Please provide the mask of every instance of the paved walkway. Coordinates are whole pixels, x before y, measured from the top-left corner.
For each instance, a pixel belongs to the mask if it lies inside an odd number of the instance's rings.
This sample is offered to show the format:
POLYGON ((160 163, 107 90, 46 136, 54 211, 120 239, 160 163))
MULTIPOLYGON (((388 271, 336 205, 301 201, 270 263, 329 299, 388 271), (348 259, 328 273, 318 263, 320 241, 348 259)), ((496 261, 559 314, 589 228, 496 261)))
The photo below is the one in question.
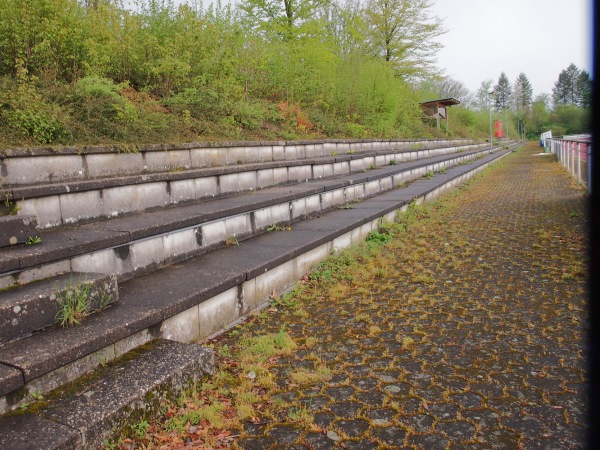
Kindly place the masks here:
POLYGON ((275 331, 283 322, 299 345, 310 343, 272 366, 280 390, 274 397, 297 411, 308 410, 313 424, 305 427, 287 417, 246 424, 238 443, 243 448, 428 448, 582 448, 585 423, 584 346, 586 321, 584 265, 585 202, 582 191, 576 190, 561 167, 548 156, 536 156, 538 149, 532 146, 508 157, 458 196, 445 200, 446 207, 407 233, 376 259, 373 278, 330 299, 326 292, 317 300, 299 306, 306 314, 295 311, 278 312, 254 331, 275 331), (313 368, 322 362, 333 370, 330 380, 309 387, 288 377, 299 367, 313 368))

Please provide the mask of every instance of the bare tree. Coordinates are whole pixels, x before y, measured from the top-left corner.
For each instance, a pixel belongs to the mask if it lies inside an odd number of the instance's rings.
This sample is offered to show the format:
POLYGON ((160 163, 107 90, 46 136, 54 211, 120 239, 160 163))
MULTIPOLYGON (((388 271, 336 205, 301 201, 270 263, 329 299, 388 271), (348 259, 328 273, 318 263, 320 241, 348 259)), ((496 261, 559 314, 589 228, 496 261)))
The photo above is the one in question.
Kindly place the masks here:
POLYGON ((473 101, 473 95, 465 85, 461 82, 457 80, 453 79, 449 77, 446 77, 439 81, 438 86, 438 91, 440 98, 455 98, 459 100, 464 107, 469 107, 473 101))
POLYGON ((481 82, 481 84, 475 95, 474 103, 474 107, 481 111, 488 109, 489 105, 490 97, 490 93, 493 89, 493 80, 489 79, 481 82))

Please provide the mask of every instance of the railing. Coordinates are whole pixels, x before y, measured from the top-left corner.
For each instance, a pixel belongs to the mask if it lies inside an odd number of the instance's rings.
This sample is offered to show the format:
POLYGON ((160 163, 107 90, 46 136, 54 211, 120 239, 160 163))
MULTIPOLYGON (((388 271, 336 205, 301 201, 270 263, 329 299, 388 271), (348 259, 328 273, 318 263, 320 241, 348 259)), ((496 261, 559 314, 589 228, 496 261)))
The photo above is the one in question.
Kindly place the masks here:
POLYGON ((591 192, 592 186, 591 170, 592 166, 592 141, 590 135, 576 135, 574 136, 565 136, 562 138, 552 138, 546 139, 546 150, 551 152, 557 156, 558 161, 563 164, 572 177, 576 179, 578 183, 587 186, 587 190, 591 192))

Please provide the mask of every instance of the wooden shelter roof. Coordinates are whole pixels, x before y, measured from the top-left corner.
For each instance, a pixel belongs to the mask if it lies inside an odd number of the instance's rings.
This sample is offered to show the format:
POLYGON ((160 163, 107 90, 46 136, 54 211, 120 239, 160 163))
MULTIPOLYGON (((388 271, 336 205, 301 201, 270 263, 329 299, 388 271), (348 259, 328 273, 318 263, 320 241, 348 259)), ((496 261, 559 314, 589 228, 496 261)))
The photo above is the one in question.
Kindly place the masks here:
POLYGON ((460 104, 460 101, 454 98, 448 98, 444 99, 440 99, 423 102, 420 102, 420 105, 424 107, 431 106, 446 107, 455 105, 460 104))

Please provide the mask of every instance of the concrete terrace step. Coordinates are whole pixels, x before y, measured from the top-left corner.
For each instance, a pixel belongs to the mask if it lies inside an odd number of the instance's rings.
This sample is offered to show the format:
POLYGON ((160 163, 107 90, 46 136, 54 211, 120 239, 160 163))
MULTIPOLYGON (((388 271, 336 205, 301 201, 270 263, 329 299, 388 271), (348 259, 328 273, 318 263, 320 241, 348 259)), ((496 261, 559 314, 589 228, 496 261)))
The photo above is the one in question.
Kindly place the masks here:
POLYGON ((17 450, 34 449, 99 448, 110 435, 111 430, 118 430, 129 424, 137 422, 157 411, 163 399, 174 400, 181 389, 201 380, 205 376, 214 373, 214 357, 211 350, 200 346, 164 340, 151 342, 150 348, 140 352, 133 360, 126 360, 112 366, 73 388, 75 392, 50 399, 49 406, 36 414, 0 418, 0 448, 17 450))
MULTIPOLYGON (((424 175, 429 170, 436 170, 446 166, 451 159, 439 157, 426 160, 424 166, 417 162, 394 166, 368 173, 361 173, 339 179, 309 183, 313 186, 296 186, 272 189, 252 195, 251 201, 244 197, 233 197, 201 205, 190 205, 136 217, 121 218, 109 223, 87 225, 75 230, 59 230, 45 234, 43 246, 23 247, 4 254, 2 265, 10 267, 11 261, 26 271, 19 274, 17 283, 21 284, 45 277, 56 276, 71 269, 88 271, 115 272, 123 279, 129 278, 137 273, 153 270, 164 264, 187 258, 215 247, 237 231, 240 238, 262 232, 273 223, 286 223, 306 216, 307 198, 312 206, 309 213, 318 213, 336 206, 348 200, 372 195, 393 187, 392 178, 385 183, 378 181, 392 173, 396 178, 399 170, 408 170, 396 182, 424 175), (189 250, 178 255, 160 254, 166 247, 165 239, 176 241, 178 233, 187 233, 188 239, 179 244, 189 250), (212 219, 212 223, 198 229, 196 225, 212 219), (163 241, 157 257, 156 245, 157 241, 163 241), (88 252, 86 264, 82 263, 83 253, 88 252), (79 260, 79 268, 74 268, 73 259, 79 260), (231 235, 226 231, 232 226, 231 235), (63 260, 71 255, 71 261, 63 260)), ((3 310, 7 320, 1 332, 0 341, 16 338, 54 323, 57 307, 56 302, 48 302, 51 292, 42 299, 23 298, 20 304, 14 304, 16 291, 6 297, 7 307, 3 310)), ((468 152, 460 154, 459 159, 473 157, 477 152, 468 152)))
POLYGON ((118 300, 118 292, 116 276, 111 274, 107 275, 90 273, 68 273, 48 279, 9 289, 3 292, 0 298, 0 344, 18 338, 25 337, 33 332, 56 324, 56 316, 60 309, 59 298, 65 299, 78 293, 84 294, 89 303, 87 308, 90 313, 108 306, 118 300))
POLYGON ((234 235, 238 240, 263 232, 274 223, 288 223, 339 206, 344 203, 375 195, 405 182, 485 154, 491 150, 487 148, 433 157, 388 166, 378 169, 287 186, 264 189, 250 194, 233 196, 112 219, 111 221, 95 223, 43 232, 41 245, 24 246, 0 250, 0 287, 24 284, 70 271, 108 273, 115 273, 123 280, 140 273, 153 270, 165 264, 180 261, 223 245, 226 240, 234 235))
POLYGON ((145 173, 132 174, 81 180, 76 179, 70 180, 59 179, 50 183, 10 186, 3 188, 4 194, 8 200, 15 202, 22 215, 37 215, 41 228, 50 228, 117 216, 177 204, 289 183, 361 171, 373 166, 383 166, 394 160, 401 162, 483 147, 486 144, 450 145, 441 146, 434 143, 419 149, 397 149, 392 148, 335 156, 320 156, 306 159, 305 152, 298 157, 298 152, 289 150, 283 160, 204 168, 185 168, 172 171, 145 173))
POLYGON ((238 320, 241 316, 264 303, 275 288, 281 291, 289 287, 332 252, 364 239, 370 231, 377 228, 381 217, 391 221, 398 210, 405 208, 413 200, 421 201, 433 198, 471 176, 508 152, 503 150, 467 164, 451 168, 430 178, 418 180, 404 188, 391 190, 353 205, 353 209, 338 209, 320 214, 318 218, 307 219, 295 224, 292 231, 272 232, 244 241, 241 245, 222 248, 184 262, 170 265, 153 273, 139 276, 119 284, 119 302, 75 327, 64 329, 50 329, 0 347, 0 381, 1 391, 0 411, 7 411, 16 406, 28 392, 40 391, 45 393, 92 370, 101 363, 114 359, 132 349, 157 338, 189 342, 208 337, 238 320))
POLYGON ((0 150, 0 166, 3 184, 9 186, 14 186, 57 183, 134 175, 222 166, 263 162, 286 161, 363 152, 382 151, 393 149, 404 149, 474 144, 472 139, 453 139, 425 140, 329 140, 307 141, 279 141, 165 144, 147 145, 139 147, 107 146, 94 146, 51 148, 17 148, 0 150))
POLYGON ((30 238, 34 238, 39 235, 37 220, 37 217, 33 216, 12 216, 0 216, 0 247, 7 247, 19 244, 27 243, 30 238))

